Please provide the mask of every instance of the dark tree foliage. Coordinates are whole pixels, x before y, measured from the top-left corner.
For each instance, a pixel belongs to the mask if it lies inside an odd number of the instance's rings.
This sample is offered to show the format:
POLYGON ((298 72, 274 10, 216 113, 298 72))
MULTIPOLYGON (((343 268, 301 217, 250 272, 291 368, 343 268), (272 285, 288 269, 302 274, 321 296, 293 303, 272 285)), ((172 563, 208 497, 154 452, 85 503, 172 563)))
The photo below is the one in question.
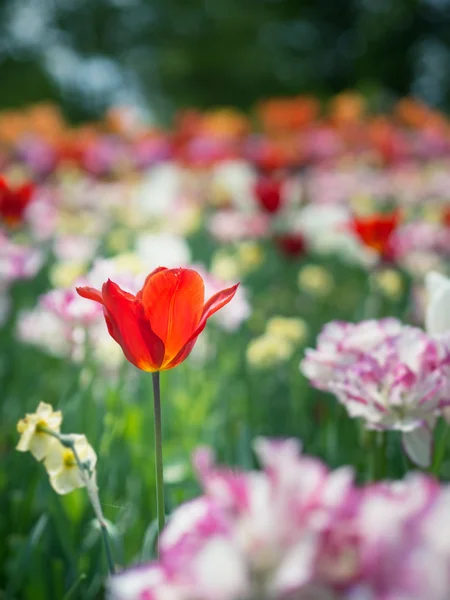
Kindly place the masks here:
POLYGON ((120 97, 119 89, 132 90, 164 118, 183 105, 203 107, 231 105, 247 109, 257 100, 268 96, 313 93, 325 98, 343 89, 354 88, 361 90, 380 108, 393 97, 413 93, 442 108, 450 108, 450 0, 85 0, 0 0, 0 106, 18 106, 42 99, 57 99, 73 119, 92 117, 120 97), (95 60, 113 70, 116 75, 113 83, 104 82, 98 69, 85 69, 95 60), (17 35, 17 30, 33 31, 33 24, 40 24, 35 37, 17 35), (78 60, 59 65, 58 60, 65 52, 78 60), (27 18, 25 7, 31 7, 27 18))

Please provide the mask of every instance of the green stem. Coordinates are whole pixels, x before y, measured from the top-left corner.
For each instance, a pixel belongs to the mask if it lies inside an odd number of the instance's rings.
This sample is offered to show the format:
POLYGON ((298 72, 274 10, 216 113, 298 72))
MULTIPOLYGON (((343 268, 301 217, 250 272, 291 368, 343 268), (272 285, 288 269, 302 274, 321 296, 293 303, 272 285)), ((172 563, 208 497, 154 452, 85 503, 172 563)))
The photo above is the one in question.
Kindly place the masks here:
POLYGON ((433 473, 436 477, 439 477, 442 463, 444 459, 447 445, 448 436, 450 432, 450 426, 445 422, 445 426, 437 447, 432 465, 429 472, 433 473))
POLYGON ((71 599, 75 597, 75 594, 79 592, 79 589, 81 585, 86 578, 86 576, 83 572, 73 584, 65 595, 63 599, 64 600, 73 600, 71 599))
POLYGON ((378 477, 383 480, 387 478, 388 456, 387 457, 388 450, 388 445, 387 432, 382 430, 377 432, 377 446, 378 468, 378 477))
POLYGON ((108 568, 111 575, 115 574, 114 558, 113 557, 110 541, 107 527, 105 521, 99 521, 100 525, 105 549, 105 553, 108 565, 108 568))
POLYGON ((381 305, 381 298, 379 290, 377 289, 376 282, 377 267, 374 267, 368 275, 366 297, 363 304, 362 319, 371 319, 378 318, 379 316, 381 305))
POLYGON ((385 431, 380 431, 366 430, 362 432, 363 447, 367 453, 367 461, 368 467, 367 472, 367 482, 373 482, 385 479, 387 474, 387 439, 385 431))
POLYGON ((86 473, 86 469, 79 457, 74 444, 73 441, 71 448, 73 452, 77 465, 81 472, 83 480, 85 481, 87 492, 101 529, 105 550, 106 557, 109 571, 111 575, 115 575, 115 567, 106 522, 105 522, 98 494, 95 473, 86 473))
POLYGON ((154 420, 155 442, 156 481, 157 497, 157 511, 158 529, 160 535, 164 527, 165 519, 164 488, 163 469, 162 444, 161 406, 160 395, 160 383, 159 372, 152 373, 154 408, 154 420))

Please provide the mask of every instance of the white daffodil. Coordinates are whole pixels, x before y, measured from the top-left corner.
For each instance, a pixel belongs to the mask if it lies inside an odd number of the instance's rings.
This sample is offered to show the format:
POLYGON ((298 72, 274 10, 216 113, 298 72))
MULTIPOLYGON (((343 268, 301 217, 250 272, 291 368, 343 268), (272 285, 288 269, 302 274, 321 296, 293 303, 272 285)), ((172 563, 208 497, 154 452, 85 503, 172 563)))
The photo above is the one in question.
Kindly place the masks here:
POLYGON ((425 282, 428 298, 428 302, 425 319, 427 332, 433 336, 446 333, 450 333, 450 279, 437 272, 431 272, 426 277, 425 282))
POLYGON ((79 435, 75 434, 71 436, 74 443, 74 448, 81 464, 86 466, 87 472, 82 472, 79 467, 73 450, 59 443, 52 447, 50 452, 45 459, 44 463, 50 478, 50 482, 54 490, 59 494, 66 494, 78 488, 84 487, 89 477, 89 472, 93 472, 97 461, 97 457, 95 452, 86 439, 85 435, 79 435))
POLYGON ((25 418, 20 420, 17 425, 17 429, 21 436, 16 449, 22 452, 30 451, 37 460, 43 460, 54 445, 56 440, 50 435, 41 430, 45 428, 59 433, 62 420, 62 415, 61 411, 54 411, 51 405, 41 401, 35 413, 30 414, 26 414, 25 418))

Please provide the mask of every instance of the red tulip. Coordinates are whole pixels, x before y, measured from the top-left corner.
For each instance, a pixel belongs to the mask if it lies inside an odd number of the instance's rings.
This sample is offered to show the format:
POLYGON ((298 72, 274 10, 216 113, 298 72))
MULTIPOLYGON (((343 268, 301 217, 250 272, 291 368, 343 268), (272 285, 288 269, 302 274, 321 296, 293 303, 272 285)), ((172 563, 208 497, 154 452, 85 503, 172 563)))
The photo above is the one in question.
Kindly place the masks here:
POLYGON ((449 228, 450 228, 450 208, 449 208, 445 210, 444 215, 444 225, 449 228))
POLYGON ((23 221, 25 210, 30 202, 34 191, 34 187, 32 183, 26 183, 14 189, 7 184, 6 180, 2 177, 0 177, 0 217, 10 226, 15 226, 19 224, 23 221))
POLYGON ((170 369, 178 365, 186 359, 192 350, 199 335, 203 330, 209 317, 231 301, 239 284, 216 293, 204 304, 204 281, 196 271, 182 268, 170 269, 159 267, 149 274, 142 289, 135 296, 123 290, 115 283, 110 280, 103 284, 101 292, 89 287, 76 288, 80 296, 102 303, 105 320, 110 334, 121 347, 127 359, 137 367, 145 371, 152 372, 170 369))
POLYGON ((289 257, 297 257, 305 253, 306 249, 306 245, 304 237, 301 233, 285 233, 287 234, 275 236, 274 240, 281 252, 289 257))
POLYGON ((378 213, 365 217, 354 218, 353 223, 353 230, 367 247, 371 248, 384 257, 389 257, 391 250, 391 237, 399 223, 400 216, 398 210, 391 213, 378 213))
POLYGON ((254 190, 256 198, 263 209, 270 213, 276 213, 281 208, 282 202, 282 188, 283 182, 279 179, 263 176, 255 184, 254 190))

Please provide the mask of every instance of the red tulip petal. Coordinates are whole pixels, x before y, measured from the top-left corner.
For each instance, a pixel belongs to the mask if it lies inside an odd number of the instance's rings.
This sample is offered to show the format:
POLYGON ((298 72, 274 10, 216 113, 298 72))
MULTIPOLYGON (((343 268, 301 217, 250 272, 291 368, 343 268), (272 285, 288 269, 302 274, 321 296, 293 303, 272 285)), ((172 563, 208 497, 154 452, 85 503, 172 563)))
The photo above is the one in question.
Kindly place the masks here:
POLYGON ((211 316, 231 301, 235 294, 240 283, 221 291, 212 296, 209 301, 205 304, 200 322, 193 333, 175 357, 168 363, 164 362, 161 369, 169 369, 176 366, 185 360, 192 350, 198 337, 205 327, 208 319, 211 316))
POLYGON ((202 316, 202 320, 205 319, 206 320, 210 317, 216 312, 231 301, 235 294, 240 283, 238 283, 233 286, 229 288, 223 290, 213 295, 208 301, 205 305, 203 311, 202 316))
POLYGON ((76 290, 79 295, 84 298, 90 299, 100 303, 103 304, 103 300, 102 293, 94 288, 90 287, 76 287, 76 290))
POLYGON ((187 342, 198 325, 202 315, 204 299, 204 285, 201 276, 194 270, 180 268, 161 270, 152 276, 142 290, 142 302, 148 319, 154 332, 163 340, 165 347, 164 363, 173 358, 187 342))
POLYGON ((142 298, 143 290, 146 286, 149 280, 156 274, 167 269, 166 267, 156 267, 146 278, 144 284, 141 290, 137 292, 136 297, 137 299, 141 300, 142 298))
POLYGON ((103 285, 102 292, 105 310, 105 318, 110 334, 120 345, 126 357, 133 364, 144 371, 155 371, 159 369, 165 353, 164 344, 152 329, 141 303, 132 295, 122 290, 117 284, 109 280, 103 285))
POLYGON ((165 370, 173 368, 180 364, 188 357, 192 350, 196 342, 198 337, 205 327, 206 321, 205 322, 199 331, 197 335, 196 335, 187 343, 183 347, 174 358, 167 363, 163 363, 161 370, 165 370))

